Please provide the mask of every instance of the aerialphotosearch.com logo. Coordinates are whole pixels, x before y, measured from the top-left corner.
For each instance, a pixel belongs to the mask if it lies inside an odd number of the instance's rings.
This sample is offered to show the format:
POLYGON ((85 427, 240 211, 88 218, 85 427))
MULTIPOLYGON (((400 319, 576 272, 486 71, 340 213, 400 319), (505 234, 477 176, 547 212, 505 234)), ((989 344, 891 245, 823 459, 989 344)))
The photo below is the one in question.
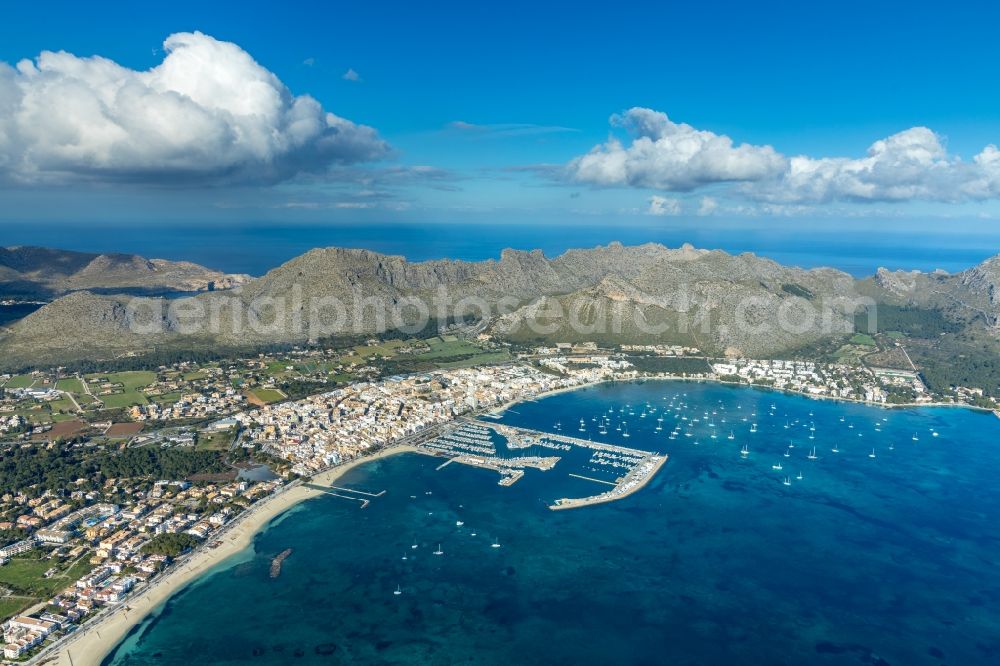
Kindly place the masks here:
POLYGON ((458 296, 443 286, 429 295, 398 296, 353 290, 347 298, 331 295, 305 296, 302 286, 294 283, 285 294, 249 296, 236 291, 208 293, 176 299, 135 297, 126 304, 126 322, 131 333, 138 335, 203 335, 314 341, 333 335, 377 335, 394 329, 408 335, 460 325, 486 327, 506 335, 526 334, 541 337, 553 335, 642 337, 650 339, 670 333, 715 335, 728 338, 775 335, 819 337, 854 331, 856 313, 867 314, 866 330, 877 331, 877 311, 874 299, 857 295, 807 299, 802 297, 756 294, 735 298, 714 299, 701 296, 686 283, 667 294, 652 295, 634 289, 625 296, 592 298, 545 296, 529 299, 508 295, 492 298, 465 294, 458 296))

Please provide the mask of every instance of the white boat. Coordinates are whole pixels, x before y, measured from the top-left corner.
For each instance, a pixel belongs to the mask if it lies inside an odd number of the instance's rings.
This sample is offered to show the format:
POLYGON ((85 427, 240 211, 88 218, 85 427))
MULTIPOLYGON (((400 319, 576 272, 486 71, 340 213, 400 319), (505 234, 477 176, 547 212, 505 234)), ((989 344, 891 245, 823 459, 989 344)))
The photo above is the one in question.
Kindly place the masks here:
POLYGON ((728 436, 729 441, 730 440, 734 440, 735 439, 734 432, 733 434, 732 430, 728 436))
POLYGON ((755 433, 757 432, 757 425, 756 423, 752 423, 751 425, 750 432, 755 433))
POLYGON ((460 527, 464 525, 464 521, 458 520, 456 522, 456 526, 460 527))
POLYGON ((835 453, 839 453, 839 449, 837 444, 835 443, 833 447, 832 446, 831 451, 835 453))
POLYGON ((808 455, 807 458, 811 460, 815 460, 817 459, 816 450, 814 446, 811 451, 808 455))
POLYGON ((749 455, 749 449, 747 445, 744 445, 741 450, 740 453, 743 458, 747 458, 749 455))
POLYGON ((496 539, 493 540, 495 541, 491 544, 491 548, 500 548, 501 546, 498 540, 496 539))
POLYGON ((413 543, 411 546, 411 549, 416 549, 418 548, 418 544, 417 543, 413 543))
POLYGON ((405 552, 401 559, 404 561, 408 560, 408 558, 405 552))
POLYGON ((871 452, 868 456, 869 458, 873 459, 876 457, 876 453, 874 447, 871 452))
POLYGON ((401 587, 398 584, 396 590, 394 590, 393 594, 397 596, 401 595, 402 593, 401 587))
POLYGON ((783 469, 783 468, 780 462, 779 462, 774 465, 772 465, 772 469, 776 471, 779 471, 783 469))
POLYGON ((438 548, 432 553, 435 555, 443 555, 443 551, 440 544, 438 544, 438 548))
POLYGON ((789 478, 789 477, 786 476, 783 482, 783 485, 787 486, 791 486, 791 482, 789 478))
POLYGON ((914 433, 912 437, 913 442, 914 441, 918 441, 919 438, 918 437, 916 433, 914 433))
POLYGON ((787 448, 783 455, 784 457, 789 458, 790 456, 790 450, 788 449, 787 448))
POLYGON ((797 474, 796 479, 798 480, 802 480, 803 478, 801 471, 797 474))

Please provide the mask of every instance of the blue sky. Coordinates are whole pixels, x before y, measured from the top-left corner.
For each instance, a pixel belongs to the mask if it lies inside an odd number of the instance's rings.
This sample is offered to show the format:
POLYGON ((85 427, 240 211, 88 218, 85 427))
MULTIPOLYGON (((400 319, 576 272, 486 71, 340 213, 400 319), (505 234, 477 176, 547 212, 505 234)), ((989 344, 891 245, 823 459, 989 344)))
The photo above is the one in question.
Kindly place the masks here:
MULTIPOLYGON (((1000 84, 993 37, 1000 10, 988 3, 925 7, 909 3, 744 3, 633 3, 589 9, 578 3, 331 3, 175 2, 169 3, 105 3, 12 4, 0 29, 0 61, 13 65, 47 51, 65 51, 80 58, 98 55, 138 74, 162 65, 167 36, 198 31, 213 42, 184 41, 173 52, 210 48, 215 41, 232 43, 294 96, 311 95, 327 111, 352 123, 339 132, 351 145, 321 145, 333 130, 321 129, 292 148, 270 145, 261 152, 232 146, 186 155, 193 145, 214 145, 215 135, 193 136, 189 143, 143 145, 146 124, 129 129, 129 119, 147 112, 161 118, 164 110, 145 99, 114 111, 122 136, 76 137, 89 154, 52 144, 70 122, 93 124, 73 110, 22 117, 30 103, 0 111, 0 131, 7 113, 9 142, 0 146, 0 220, 18 220, 254 219, 302 221, 375 220, 563 223, 649 218, 649 224, 679 224, 713 216, 756 223, 778 215, 829 221, 876 217, 890 225, 947 216, 972 229, 994 224, 1000 212, 1000 163, 984 148, 1000 141, 1000 84), (871 144, 896 136, 877 157, 865 162, 871 144)), ((29 99, 46 100, 42 76, 11 69, 8 78, 29 99)), ((76 60, 55 66, 65 91, 99 85, 95 76, 79 78, 76 60)), ((229 102, 223 89, 197 102, 212 115, 229 102)), ((166 133, 186 132, 198 124, 186 120, 166 133)), ((232 132, 225 122, 204 132, 232 132)), ((198 71, 179 74, 188 83, 198 71)))

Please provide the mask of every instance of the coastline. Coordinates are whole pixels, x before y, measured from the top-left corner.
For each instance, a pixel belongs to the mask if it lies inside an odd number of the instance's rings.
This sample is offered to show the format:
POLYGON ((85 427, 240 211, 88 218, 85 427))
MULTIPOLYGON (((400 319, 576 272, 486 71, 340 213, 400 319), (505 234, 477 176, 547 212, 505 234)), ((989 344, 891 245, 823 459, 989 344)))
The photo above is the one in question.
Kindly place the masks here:
MULTIPOLYGON (((254 537, 274 519, 305 500, 322 495, 322 491, 309 488, 296 481, 277 494, 259 502, 225 529, 222 544, 213 549, 203 545, 174 566, 172 570, 107 613, 86 624, 59 647, 58 652, 45 651, 26 663, 58 666, 96 666, 118 645, 128 632, 180 590, 223 561, 243 550, 252 543, 254 537)), ((555 389, 527 398, 512 400, 479 415, 500 419, 506 411, 521 402, 536 401, 564 393, 605 384, 657 381, 708 382, 732 386, 761 389, 809 398, 889 408, 936 407, 964 407, 974 411, 991 412, 1000 418, 1000 412, 971 405, 948 403, 917 403, 897 404, 877 403, 834 396, 821 395, 757 384, 726 381, 710 377, 640 376, 606 379, 555 389)), ((311 481, 318 484, 330 484, 355 467, 376 460, 398 454, 419 452, 416 446, 405 444, 395 444, 372 454, 362 456, 334 468, 318 473, 311 481)), ((559 507, 567 510, 587 504, 559 507)), ((603 502, 621 498, 616 497, 599 500, 603 502)))
MULTIPOLYGON (((183 588, 206 573, 220 563, 250 546, 255 536, 277 517, 304 501, 323 495, 323 491, 309 488, 301 483, 296 483, 250 508, 221 536, 223 543, 214 549, 206 546, 220 537, 212 538, 183 559, 175 563, 168 572, 113 608, 111 612, 85 624, 66 641, 60 645, 57 653, 41 653, 28 663, 44 663, 54 666, 97 666, 118 645, 128 632, 183 588)), ((407 445, 394 445, 369 455, 362 456, 316 475, 310 482, 320 484, 330 484, 354 468, 366 463, 398 454, 415 452, 417 448, 407 445)))

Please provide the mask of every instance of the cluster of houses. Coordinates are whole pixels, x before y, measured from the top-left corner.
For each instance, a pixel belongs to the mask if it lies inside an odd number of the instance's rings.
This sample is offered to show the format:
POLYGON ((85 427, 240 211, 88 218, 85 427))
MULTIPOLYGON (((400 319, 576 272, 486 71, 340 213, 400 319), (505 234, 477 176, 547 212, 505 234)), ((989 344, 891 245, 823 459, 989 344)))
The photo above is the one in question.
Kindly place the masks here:
POLYGON ((130 418, 135 421, 184 419, 197 418, 206 418, 230 413, 244 407, 246 400, 245 396, 231 387, 227 389, 212 391, 204 393, 189 393, 182 396, 175 402, 162 405, 154 402, 148 404, 132 406, 129 411, 130 418))
POLYGON ((750 383, 765 384, 780 389, 816 395, 878 403, 886 402, 887 394, 878 375, 867 367, 836 364, 820 364, 810 361, 735 359, 711 364, 714 372, 721 379, 733 378, 750 383))
POLYGON ((292 470, 301 475, 309 475, 329 466, 354 458, 371 449, 403 439, 432 425, 452 420, 460 414, 534 396, 547 391, 593 381, 607 371, 600 368, 588 368, 571 375, 553 375, 525 365, 502 365, 438 371, 410 376, 398 376, 375 382, 363 382, 302 400, 284 403, 237 415, 246 430, 248 439, 262 446, 272 453, 293 463, 292 470))
MULTIPOLYGON (((187 481, 161 480, 144 490, 132 487, 128 494, 138 499, 124 508, 107 502, 96 502, 72 511, 69 504, 49 495, 38 498, 4 495, 4 501, 22 503, 33 511, 28 516, 38 520, 30 537, 0 548, 0 567, 16 556, 44 547, 74 560, 88 556, 93 568, 46 603, 46 611, 29 616, 17 616, 3 625, 4 657, 15 660, 34 649, 53 633, 70 629, 89 613, 102 606, 118 603, 136 586, 148 580, 169 565, 170 558, 144 548, 157 534, 184 533, 201 540, 207 540, 244 508, 277 490, 283 483, 279 480, 254 483, 242 480, 194 487, 187 481), (40 514, 56 520, 49 522, 42 519, 40 514)), ((108 493, 119 489, 121 483, 109 479, 108 493)))

